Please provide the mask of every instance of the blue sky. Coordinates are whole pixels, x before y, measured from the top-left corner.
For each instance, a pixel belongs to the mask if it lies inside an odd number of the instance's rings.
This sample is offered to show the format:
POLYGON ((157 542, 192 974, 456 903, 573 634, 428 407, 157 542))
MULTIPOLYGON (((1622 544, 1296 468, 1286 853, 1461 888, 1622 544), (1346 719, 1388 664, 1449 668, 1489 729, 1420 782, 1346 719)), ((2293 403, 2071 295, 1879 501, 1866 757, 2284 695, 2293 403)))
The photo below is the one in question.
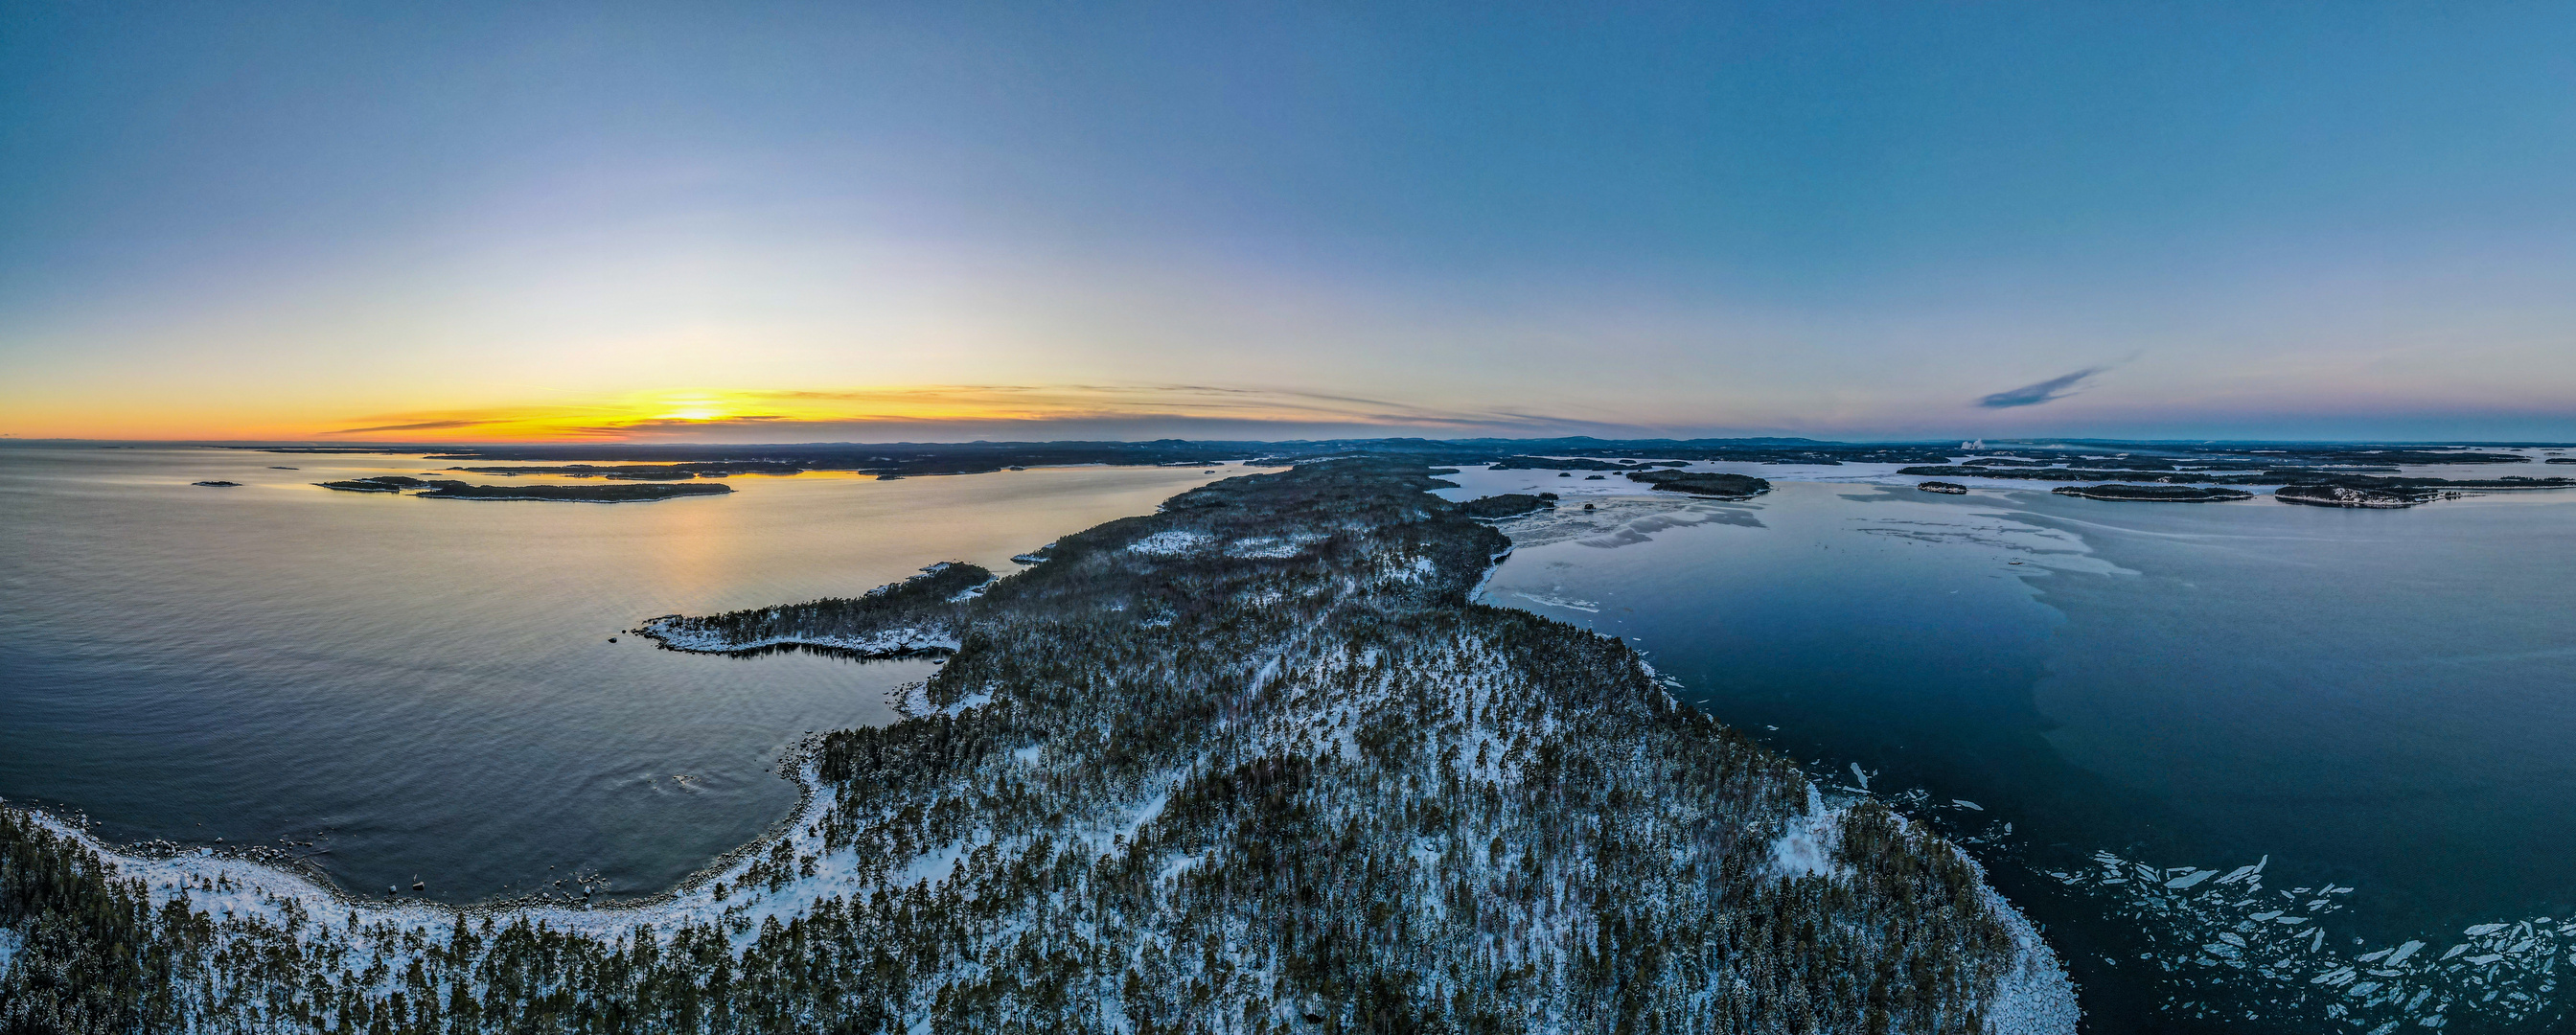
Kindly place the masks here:
POLYGON ((26 5, 0 21, 0 433, 301 438, 393 425, 757 439, 1193 434, 1268 437, 1367 430, 1941 437, 2039 435, 2576 439, 2576 8, 2565 5, 2192 4, 1376 5, 451 5, 400 13, 353 5, 26 5))

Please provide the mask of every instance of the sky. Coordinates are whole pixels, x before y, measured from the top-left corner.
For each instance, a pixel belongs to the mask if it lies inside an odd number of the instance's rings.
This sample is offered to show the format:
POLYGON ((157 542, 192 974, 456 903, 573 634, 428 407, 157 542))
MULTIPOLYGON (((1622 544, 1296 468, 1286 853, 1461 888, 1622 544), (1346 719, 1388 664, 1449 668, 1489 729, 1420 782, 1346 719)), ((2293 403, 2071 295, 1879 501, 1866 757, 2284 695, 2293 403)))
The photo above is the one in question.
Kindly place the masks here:
POLYGON ((2495 3, 1073 4, 121 4, 28 0, 0 6, 0 435, 24 439, 848 441, 1177 437, 1798 435, 1842 439, 2093 437, 2576 440, 2576 5, 2495 3))

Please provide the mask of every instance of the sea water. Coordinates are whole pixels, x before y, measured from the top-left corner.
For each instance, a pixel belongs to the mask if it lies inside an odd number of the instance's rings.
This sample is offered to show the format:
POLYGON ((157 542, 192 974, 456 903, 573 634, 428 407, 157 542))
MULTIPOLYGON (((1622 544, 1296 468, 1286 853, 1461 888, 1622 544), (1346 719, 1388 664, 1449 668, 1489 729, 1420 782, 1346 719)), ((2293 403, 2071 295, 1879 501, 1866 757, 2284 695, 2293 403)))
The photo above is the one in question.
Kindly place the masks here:
POLYGON ((791 813, 798 793, 774 768, 806 732, 890 722, 886 692, 931 672, 929 660, 858 662, 802 652, 739 658, 668 652, 624 631, 649 618, 858 594, 945 559, 1012 571, 1011 556, 1214 479, 1200 469, 1068 468, 893 480, 826 474, 732 477, 733 495, 623 504, 444 500, 326 490, 311 483, 357 476, 434 473, 444 463, 397 456, 284 454, 235 450, 6 446, 0 458, 0 798, 86 815, 111 840, 269 846, 305 857, 346 888, 367 894, 424 881, 426 898, 459 903, 562 889, 576 875, 616 896, 657 892, 791 813))
POLYGON ((1555 511, 1503 523, 1518 545, 1481 597, 1630 639, 1685 698, 1796 758, 1839 794, 1877 794, 1952 835, 1987 862, 2000 888, 2044 925, 2081 985, 2091 1031, 2561 1030, 2576 911, 2576 491, 2493 493, 2392 512, 2312 508, 2259 499, 2232 504, 2105 503, 1998 485, 1960 497, 1919 492, 1889 471, 1697 465, 1772 477, 1775 490, 1741 504, 1695 500, 1549 472, 1462 470, 1453 498, 1538 489, 1566 495, 1555 511))

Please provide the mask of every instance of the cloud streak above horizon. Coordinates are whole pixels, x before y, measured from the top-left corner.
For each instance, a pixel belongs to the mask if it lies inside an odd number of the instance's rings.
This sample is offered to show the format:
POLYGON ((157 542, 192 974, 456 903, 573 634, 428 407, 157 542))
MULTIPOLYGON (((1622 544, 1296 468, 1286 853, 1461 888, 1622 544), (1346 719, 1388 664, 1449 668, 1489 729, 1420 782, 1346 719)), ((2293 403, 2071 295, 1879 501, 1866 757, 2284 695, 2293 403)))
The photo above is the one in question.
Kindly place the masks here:
POLYGON ((2045 404, 2083 391, 2094 377, 2109 370, 2111 366, 2095 366, 2005 391, 1988 394, 1979 399, 1976 405, 1981 408, 1998 409, 2025 407, 2045 404))
POLYGON ((410 423, 370 426, 334 430, 324 433, 331 435, 351 435, 409 431, 454 430, 500 423, 506 418, 485 418, 481 419, 449 419, 429 420, 410 423))

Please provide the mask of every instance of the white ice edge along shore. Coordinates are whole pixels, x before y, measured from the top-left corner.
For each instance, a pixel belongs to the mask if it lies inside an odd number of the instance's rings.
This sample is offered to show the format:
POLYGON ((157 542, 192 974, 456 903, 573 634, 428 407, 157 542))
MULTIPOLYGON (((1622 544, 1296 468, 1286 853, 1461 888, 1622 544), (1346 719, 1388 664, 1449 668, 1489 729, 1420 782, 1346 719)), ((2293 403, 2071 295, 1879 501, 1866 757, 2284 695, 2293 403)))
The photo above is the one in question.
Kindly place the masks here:
MULTIPOLYGON (((1978 897, 2010 934, 2015 946, 2014 957, 1997 984, 1985 1018, 1989 1035, 2072 1035, 2078 1030, 2080 1008, 2072 981, 2057 956, 2024 913, 1993 888, 1982 865, 1972 855, 1954 845, 1948 846, 1974 873, 1978 897)), ((1829 804, 1811 781, 1806 812, 1790 818, 1772 847, 1773 870, 1785 877, 1812 875, 1838 878, 1846 867, 1832 860, 1849 808, 1860 796, 1829 804)), ((1911 832, 1920 828, 1900 813, 1895 817, 1901 828, 1911 832)))
MULTIPOLYGON (((62 818, 31 810, 38 823, 98 854, 120 879, 142 881, 155 910, 182 896, 233 932, 289 935, 301 947, 328 941, 402 965, 418 956, 422 937, 433 941, 462 924, 519 922, 619 943, 648 935, 663 945, 683 925, 714 925, 729 933, 734 953, 744 953, 767 924, 804 916, 829 899, 941 885, 968 853, 1019 848, 976 834, 891 865, 870 865, 848 849, 830 850, 819 833, 821 814, 828 807, 809 749, 782 769, 804 792, 794 812, 765 836, 721 857, 672 889, 638 902, 594 905, 438 904, 370 900, 285 868, 205 849, 157 857, 124 852, 62 818), (812 871, 772 887, 746 878, 782 846, 789 858, 814 860, 812 871)), ((1987 884, 1983 868, 1968 853, 1950 846, 1976 875, 1979 898, 2011 933, 2016 954, 1995 989, 1985 1017, 1988 1035, 2073 1035, 2079 1014, 2073 987, 2053 952, 2022 913, 1987 884)), ((1774 841, 1775 867, 1783 880, 1807 874, 1839 875, 1830 855, 1854 797, 1830 806, 1810 782, 1807 811, 1789 818, 1774 841)), ((1079 837, 1107 852, 1156 818, 1168 797, 1167 791, 1096 817, 1079 837)), ((1164 869, 1166 880, 1195 861, 1183 856, 1164 869)), ((1035 764, 1037 752, 1012 752, 1018 764, 1035 764)), ((954 713, 980 704, 970 698, 943 710, 954 713)))
POLYGON ((637 900, 600 903, 531 904, 506 900, 458 905, 414 900, 384 900, 343 889, 328 880, 269 863, 203 848, 164 854, 141 854, 107 843, 81 825, 39 809, 24 810, 39 824, 97 854, 121 879, 142 881, 156 910, 183 894, 193 907, 216 918, 290 932, 304 945, 333 934, 350 938, 357 948, 400 955, 400 932, 441 932, 462 921, 523 919, 559 930, 613 938, 647 927, 664 936, 683 923, 748 922, 796 914, 825 896, 798 901, 796 881, 782 893, 716 896, 713 889, 735 885, 770 850, 782 843, 804 850, 818 849, 821 841, 809 828, 818 811, 818 778, 811 759, 801 755, 781 770, 800 785, 800 804, 769 833, 720 856, 669 889, 637 900))
POLYGON ((775 636, 746 641, 734 640, 717 631, 686 627, 686 617, 675 615, 651 619, 633 631, 673 649, 697 653, 744 653, 784 646, 808 646, 873 655, 894 656, 959 650, 961 643, 952 630, 931 626, 895 627, 860 637, 796 634, 775 636))

